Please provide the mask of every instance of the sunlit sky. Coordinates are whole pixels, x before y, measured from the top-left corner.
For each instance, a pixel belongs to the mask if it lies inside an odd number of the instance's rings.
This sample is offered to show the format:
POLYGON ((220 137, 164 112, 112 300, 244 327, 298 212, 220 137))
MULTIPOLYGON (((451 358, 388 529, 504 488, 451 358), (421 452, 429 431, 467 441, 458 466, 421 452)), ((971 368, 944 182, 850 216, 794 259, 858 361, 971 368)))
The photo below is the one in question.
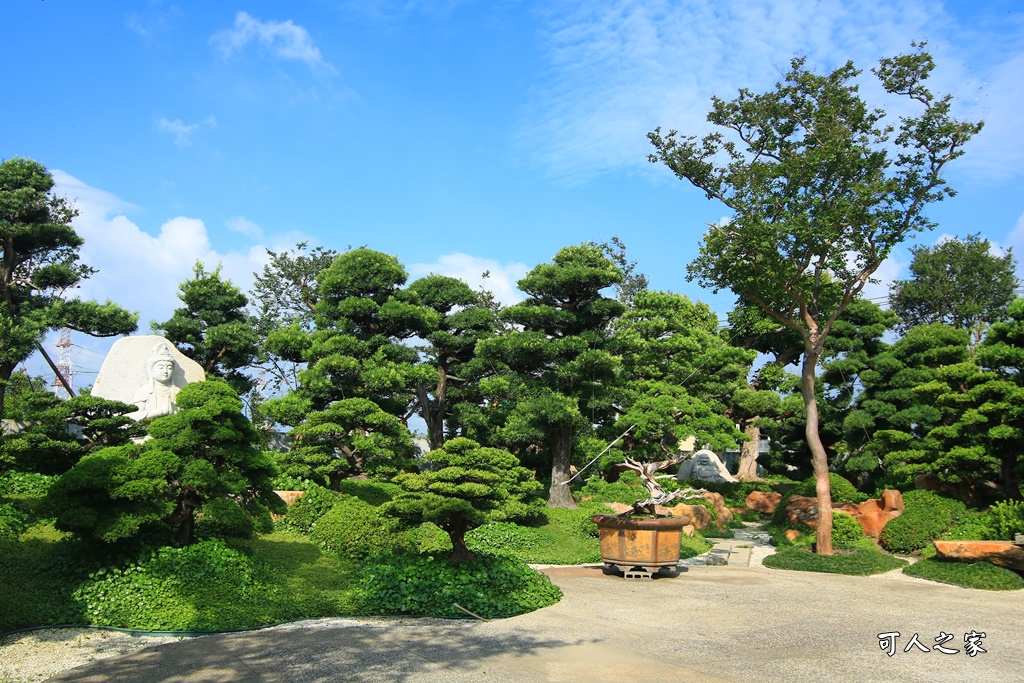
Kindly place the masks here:
MULTIPOLYGON (((506 304, 518 299, 514 281, 567 245, 620 237, 653 286, 707 302, 724 318, 733 297, 704 291, 684 278, 706 226, 728 215, 723 208, 648 160, 647 132, 658 126, 702 135, 710 97, 732 98, 739 87, 767 90, 800 54, 818 71, 852 60, 865 71, 863 94, 880 107, 890 107, 868 70, 882 57, 909 51, 911 40, 926 40, 937 62, 932 90, 954 93, 958 116, 985 119, 986 127, 946 175, 960 195, 929 210, 939 229, 916 238, 918 244, 979 232, 1000 249, 1024 245, 1024 6, 1019 1, 951 2, 905 0, 733 2, 611 2, 408 0, 241 2, 9 0, 1 5, 0 158, 30 157, 48 166, 61 192, 77 201, 83 260, 100 271, 80 289, 81 297, 113 300, 141 314, 140 334, 177 307, 176 290, 197 260, 217 266, 245 291, 266 259, 266 249, 284 250, 302 241, 339 250, 363 245, 398 256, 414 278, 433 272, 459 276, 476 285, 483 270, 491 271, 489 285, 506 304)), ((106 347, 76 334, 77 386, 90 385, 106 347)), ((882 280, 906 276, 910 253, 903 247, 878 271, 882 280)), ((41 362, 31 361, 30 371, 44 375, 41 362)), ((884 297, 884 281, 868 295, 884 297)))

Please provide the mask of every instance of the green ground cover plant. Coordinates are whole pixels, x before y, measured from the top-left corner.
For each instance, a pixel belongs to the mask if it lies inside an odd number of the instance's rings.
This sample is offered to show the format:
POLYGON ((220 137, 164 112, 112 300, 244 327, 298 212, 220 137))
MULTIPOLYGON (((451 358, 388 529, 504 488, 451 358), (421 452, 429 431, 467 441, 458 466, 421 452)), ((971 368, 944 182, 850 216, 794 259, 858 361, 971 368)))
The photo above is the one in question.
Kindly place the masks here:
POLYGON ((1019 590, 1024 588, 1024 579, 1014 571, 982 561, 971 563, 944 561, 936 559, 923 559, 903 569, 903 573, 911 576, 964 587, 988 590, 1019 590))
POLYGON ((513 556, 480 553, 476 558, 455 564, 447 561, 444 555, 429 555, 401 553, 373 557, 362 567, 355 592, 356 608, 364 614, 400 614, 442 617, 467 617, 455 604, 485 618, 493 618, 514 616, 556 603, 561 598, 561 592, 548 577, 533 570, 513 556))
POLYGON ((886 572, 907 565, 906 561, 878 551, 865 548, 857 548, 846 551, 840 551, 831 556, 819 555, 810 552, 809 548, 788 547, 780 550, 764 559, 764 565, 771 568, 865 576, 886 572))
POLYGON ((924 490, 912 490, 902 495, 906 506, 902 514, 887 523, 880 534, 880 543, 887 551, 899 553, 910 553, 919 551, 929 545, 943 533, 951 528, 967 515, 967 508, 962 502, 942 496, 934 491, 924 490))

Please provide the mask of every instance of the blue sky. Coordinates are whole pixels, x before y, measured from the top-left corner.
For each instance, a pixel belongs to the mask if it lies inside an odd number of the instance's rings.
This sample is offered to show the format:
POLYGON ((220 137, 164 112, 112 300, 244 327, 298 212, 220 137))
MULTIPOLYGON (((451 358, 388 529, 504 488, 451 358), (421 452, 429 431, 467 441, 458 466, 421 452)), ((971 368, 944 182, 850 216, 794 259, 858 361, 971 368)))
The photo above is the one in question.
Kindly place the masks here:
MULTIPOLYGON (((724 209, 647 160, 646 133, 658 125, 701 135, 711 95, 730 99, 741 86, 763 91, 777 80, 795 54, 822 71, 851 59, 867 73, 862 91, 874 104, 889 106, 866 71, 881 57, 907 51, 911 40, 927 40, 938 64, 932 88, 955 95, 958 116, 985 119, 987 127, 946 175, 959 195, 930 210, 939 227, 918 242, 980 232, 998 246, 1024 254, 1024 8, 1017 0, 978 2, 896 0, 743 2, 542 2, 433 0, 221 2, 14 0, 2 4, 0 158, 23 156, 40 160, 56 175, 60 192, 78 200, 83 260, 100 270, 79 292, 86 297, 113 300, 141 313, 141 333, 177 305, 175 291, 198 258, 247 290, 268 249, 283 250, 303 241, 339 250, 362 245, 397 255, 415 277, 437 271, 477 282, 482 271, 491 271, 490 285, 507 304, 517 299, 514 281, 565 245, 620 236, 653 285, 708 302, 723 317, 732 304, 728 293, 714 295, 686 282, 685 270, 707 225, 724 217, 724 209)), ((76 363, 84 374, 98 370, 104 347, 77 335, 76 363)), ((878 272, 883 279, 905 276, 910 252, 901 248, 878 272)), ((884 282, 870 294, 884 296, 884 282)))

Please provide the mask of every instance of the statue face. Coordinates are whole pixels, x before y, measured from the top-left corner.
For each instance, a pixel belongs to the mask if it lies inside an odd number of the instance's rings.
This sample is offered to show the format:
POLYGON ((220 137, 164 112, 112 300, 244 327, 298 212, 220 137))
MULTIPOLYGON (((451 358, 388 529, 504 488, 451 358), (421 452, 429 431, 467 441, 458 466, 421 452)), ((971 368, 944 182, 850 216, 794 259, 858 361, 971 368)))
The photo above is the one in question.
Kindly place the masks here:
POLYGON ((162 383, 166 382, 171 378, 173 371, 173 363, 169 361, 159 361, 153 364, 152 372, 154 379, 162 383))

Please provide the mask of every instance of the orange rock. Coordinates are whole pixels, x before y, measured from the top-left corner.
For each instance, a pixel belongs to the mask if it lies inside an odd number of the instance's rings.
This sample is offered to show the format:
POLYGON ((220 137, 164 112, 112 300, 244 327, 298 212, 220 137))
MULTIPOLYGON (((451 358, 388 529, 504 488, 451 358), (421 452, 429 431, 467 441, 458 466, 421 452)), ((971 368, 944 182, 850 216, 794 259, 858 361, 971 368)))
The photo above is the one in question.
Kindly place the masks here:
POLYGON ((791 495, 788 501, 785 510, 786 519, 791 524, 803 524, 813 529, 817 529, 817 517, 818 513, 817 498, 795 495, 791 495))
POLYGON ((801 532, 797 530, 793 529, 789 529, 785 531, 785 538, 791 541, 795 540, 801 536, 801 532))
POLYGON ((274 491, 287 505, 291 505, 304 495, 305 491, 274 491))
POLYGON ((692 537, 695 532, 695 527, 692 525, 685 525, 682 529, 682 533, 688 537, 692 537))
POLYGON ((676 516, 689 517, 690 523, 697 529, 702 530, 707 529, 711 522, 711 516, 709 511, 703 505, 692 505, 680 503, 671 509, 671 513, 676 516))
POLYGON ((745 498, 745 504, 748 509, 766 514, 772 514, 777 506, 781 501, 782 495, 776 492, 772 492, 753 491, 745 498))
POLYGON ((706 492, 703 497, 712 502, 714 506, 717 517, 715 521, 716 526, 720 529, 724 528, 733 521, 733 512, 725 505, 724 498, 721 494, 712 492, 706 492))
POLYGON ((935 540, 934 544, 939 558, 969 562, 982 561, 1019 571, 1024 571, 1024 547, 1018 545, 1011 541, 943 541, 935 540))

